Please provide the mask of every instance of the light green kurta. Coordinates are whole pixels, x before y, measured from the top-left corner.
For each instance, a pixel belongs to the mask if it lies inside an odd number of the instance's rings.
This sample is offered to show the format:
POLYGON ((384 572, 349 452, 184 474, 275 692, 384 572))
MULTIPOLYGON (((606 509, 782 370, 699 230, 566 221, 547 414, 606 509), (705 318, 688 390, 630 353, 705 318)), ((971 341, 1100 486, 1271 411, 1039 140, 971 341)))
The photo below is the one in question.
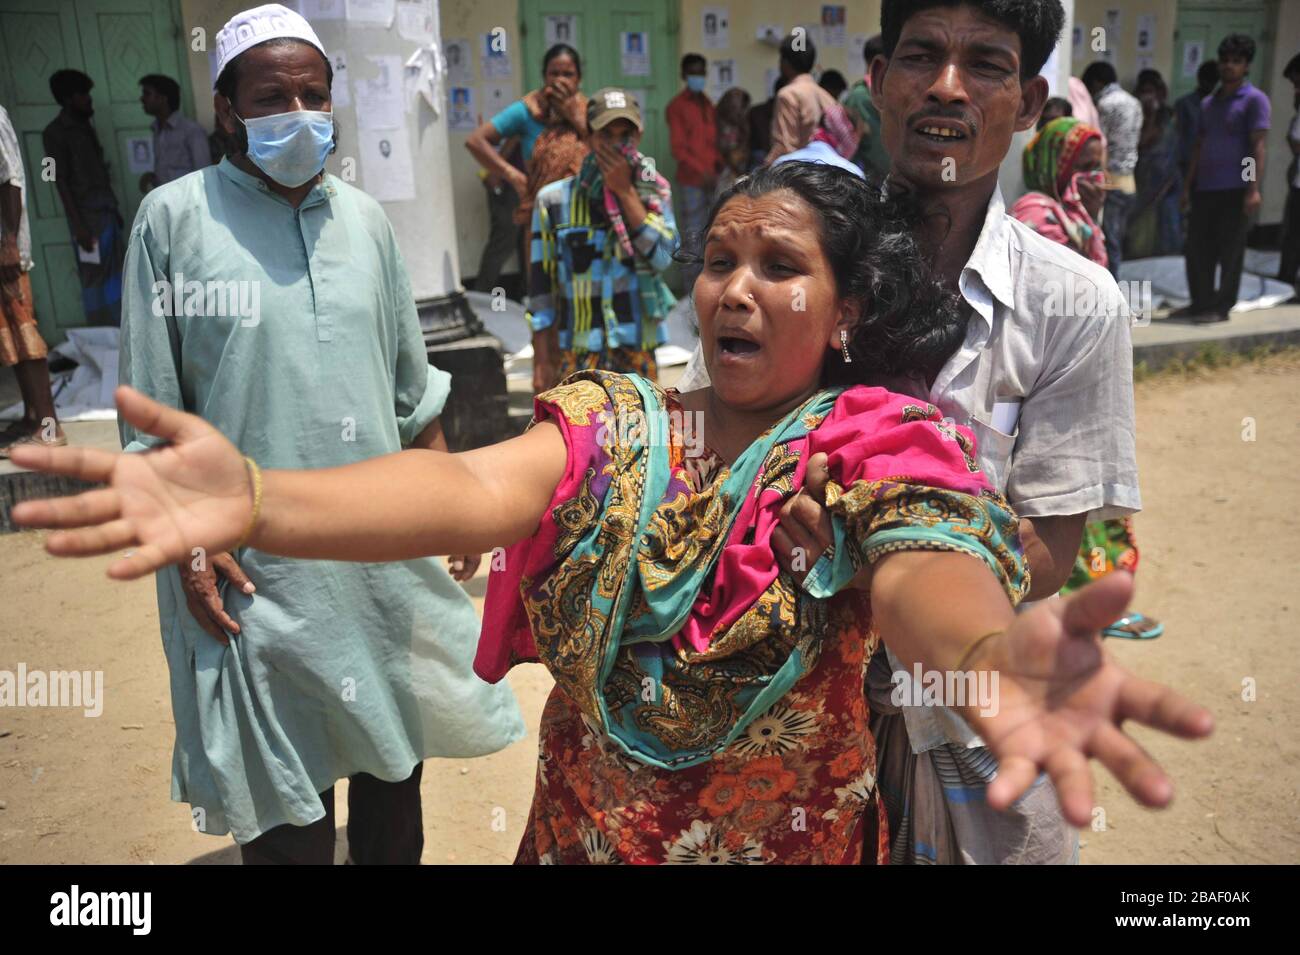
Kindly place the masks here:
MULTIPOLYGON (((132 230, 124 275, 120 379, 159 400, 202 416, 265 468, 331 467, 400 450, 441 412, 451 377, 428 364, 409 283, 390 223, 375 200, 330 175, 296 209, 258 180, 225 161, 157 188, 143 201, 132 230), (201 310, 161 315, 156 283, 233 282, 245 309, 207 299, 201 310)), ((251 597, 227 588, 224 604, 243 631, 222 648, 189 615, 175 567, 158 574, 158 603, 176 726, 172 798, 191 803, 206 832, 232 832, 240 844, 281 823, 307 824, 324 816, 317 793, 360 770, 390 781, 404 779, 425 756, 468 757, 497 751, 525 734, 510 688, 481 682, 470 670, 480 625, 473 604, 436 558, 378 565, 289 560, 246 549, 235 555, 258 589, 251 597)), ((121 424, 124 447, 138 451, 155 440, 121 424)))

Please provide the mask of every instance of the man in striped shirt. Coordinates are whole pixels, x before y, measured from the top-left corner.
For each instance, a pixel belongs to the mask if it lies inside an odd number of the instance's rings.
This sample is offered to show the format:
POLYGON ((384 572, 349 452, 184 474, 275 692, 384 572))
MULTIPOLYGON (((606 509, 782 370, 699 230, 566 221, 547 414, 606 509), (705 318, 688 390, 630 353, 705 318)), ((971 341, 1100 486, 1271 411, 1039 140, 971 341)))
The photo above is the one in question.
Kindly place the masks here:
POLYGON ((653 160, 637 151, 643 126, 637 102, 624 90, 609 88, 596 93, 589 102, 588 113, 592 150, 579 173, 546 186, 538 193, 532 219, 528 315, 533 335, 534 391, 545 391, 576 370, 593 369, 637 373, 653 380, 658 375, 653 350, 667 340, 663 322, 675 301, 659 275, 667 268, 679 243, 668 182, 655 171, 653 160))

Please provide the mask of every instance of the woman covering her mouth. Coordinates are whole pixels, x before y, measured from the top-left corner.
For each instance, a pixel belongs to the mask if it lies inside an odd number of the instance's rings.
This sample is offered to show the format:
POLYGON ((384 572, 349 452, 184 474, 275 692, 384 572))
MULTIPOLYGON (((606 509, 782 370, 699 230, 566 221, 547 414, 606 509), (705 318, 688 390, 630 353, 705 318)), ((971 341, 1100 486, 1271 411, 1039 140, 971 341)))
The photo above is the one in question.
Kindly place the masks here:
POLYGON ((224 550, 238 543, 294 557, 373 561, 507 548, 490 581, 476 670, 496 681, 518 662, 541 661, 557 681, 542 716, 535 795, 519 853, 519 862, 854 863, 888 858, 863 675, 873 648, 883 639, 908 668, 1000 676, 993 706, 947 700, 984 738, 1002 765, 987 799, 1003 809, 1048 771, 1070 822, 1087 823, 1093 802, 1086 758, 1098 757, 1144 805, 1164 805, 1172 797, 1168 779, 1118 725, 1128 717, 1187 738, 1209 734, 1210 715, 1164 687, 1135 678, 1103 655, 1097 630, 1119 615, 1132 590, 1127 577, 1113 574, 1064 601, 1016 616, 1012 608, 1029 586, 1014 514, 977 469, 970 432, 942 420, 934 406, 862 383, 874 376, 925 369, 954 346, 956 308, 926 272, 907 215, 857 178, 834 167, 790 162, 740 179, 711 209, 695 297, 711 387, 680 395, 633 375, 582 371, 536 399, 535 423, 526 434, 498 445, 456 455, 414 450, 336 469, 262 473, 203 421, 122 390, 118 404, 130 422, 172 443, 142 455, 24 449, 17 464, 111 483, 110 489, 14 508, 20 524, 84 529, 50 536, 55 554, 93 554, 135 546, 109 573, 127 579, 189 556, 195 545, 224 550), (826 481, 826 505, 835 545, 822 554, 777 526, 807 484, 826 481), (689 418, 704 428, 702 446, 683 441, 679 423, 689 418), (777 551, 793 553, 790 572, 778 565, 777 551))

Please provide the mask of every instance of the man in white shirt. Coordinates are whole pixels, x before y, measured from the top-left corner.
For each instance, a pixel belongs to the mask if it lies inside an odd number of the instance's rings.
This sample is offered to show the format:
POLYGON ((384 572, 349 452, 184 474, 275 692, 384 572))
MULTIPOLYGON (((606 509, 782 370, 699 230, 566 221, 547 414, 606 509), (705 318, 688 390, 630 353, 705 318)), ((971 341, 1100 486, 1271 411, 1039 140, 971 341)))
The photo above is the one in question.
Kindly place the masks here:
MULTIPOLYGON (((950 6, 936 0, 884 0, 882 10, 883 57, 872 63, 873 100, 882 112, 881 136, 892 161, 888 187, 908 189, 922 205, 938 277, 960 291, 969 312, 963 344, 923 380, 878 382, 926 400, 975 433, 980 467, 1016 509, 1032 578, 1031 600, 1054 596, 1071 572, 1085 520, 1125 515, 1140 509, 1134 435, 1130 325, 1118 288, 1108 272, 1007 216, 996 178, 1014 133, 1033 127, 1047 95, 1047 83, 1038 75, 1065 21, 1058 0, 1003 1, 995 18, 976 1, 950 6)), ((945 707, 902 706, 900 715, 883 715, 879 695, 871 695, 882 779, 891 765, 909 764, 893 782, 908 787, 908 807, 893 805, 885 788, 896 862, 1063 863, 1077 858, 1077 837, 1062 820, 1051 784, 1045 777, 1006 814, 988 809, 982 793, 997 765, 965 724, 945 707), (905 725, 911 753, 898 754, 899 720, 905 725), (917 785, 929 782, 928 798, 918 799, 917 785)), ((820 508, 804 495, 786 532, 773 536, 779 546, 793 546, 799 538, 827 545, 820 508)), ((686 392, 708 384, 699 349, 677 387, 686 392)), ((902 668, 879 659, 887 674, 902 668)))
POLYGON ((1136 202, 1137 190, 1135 176, 1143 118, 1142 106, 1139 100, 1120 86, 1114 66, 1105 60, 1094 62, 1084 71, 1082 79, 1095 103, 1106 144, 1107 166, 1110 188, 1106 195, 1102 223, 1109 269, 1112 275, 1118 276, 1129 215, 1136 202))

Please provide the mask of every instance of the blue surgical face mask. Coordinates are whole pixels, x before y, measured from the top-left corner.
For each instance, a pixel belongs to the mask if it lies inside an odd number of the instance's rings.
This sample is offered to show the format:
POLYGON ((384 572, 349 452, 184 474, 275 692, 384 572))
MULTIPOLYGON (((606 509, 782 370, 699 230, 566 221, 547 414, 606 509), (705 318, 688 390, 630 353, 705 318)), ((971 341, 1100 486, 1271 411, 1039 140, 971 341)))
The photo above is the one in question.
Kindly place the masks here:
POLYGON ((686 78, 687 86, 690 91, 697 93, 704 92, 706 85, 706 77, 699 75, 688 75, 686 78))
POLYGON ((275 181, 289 188, 301 186, 320 172, 333 146, 334 125, 332 113, 319 111, 294 111, 244 120, 232 112, 247 129, 249 159, 275 181))

